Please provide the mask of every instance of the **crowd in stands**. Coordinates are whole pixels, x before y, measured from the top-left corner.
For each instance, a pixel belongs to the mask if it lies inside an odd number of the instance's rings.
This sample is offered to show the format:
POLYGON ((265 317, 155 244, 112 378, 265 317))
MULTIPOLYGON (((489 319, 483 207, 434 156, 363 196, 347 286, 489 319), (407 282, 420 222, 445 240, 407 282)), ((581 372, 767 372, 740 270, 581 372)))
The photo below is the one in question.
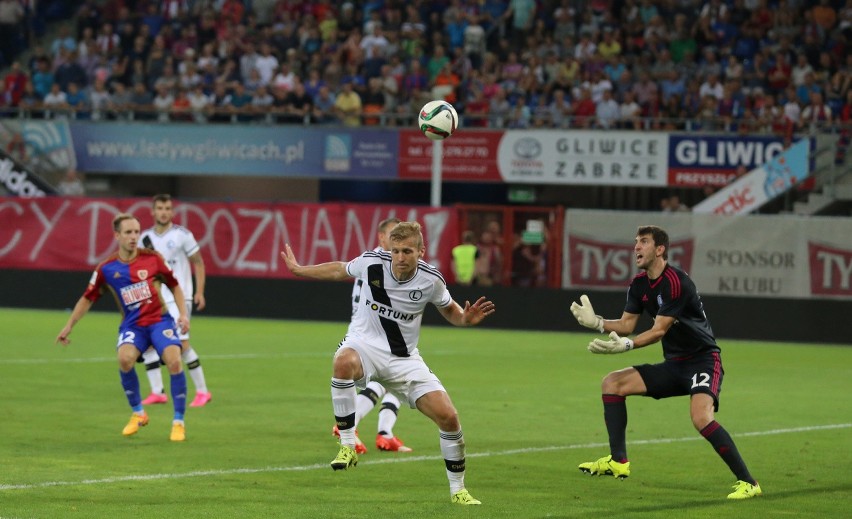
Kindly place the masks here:
MULTIPOLYGON (((688 129, 769 132, 786 135, 815 126, 848 125, 852 112, 852 1, 754 0, 372 0, 339 2, 335 0, 280 0, 262 5, 259 0, 86 0, 53 40, 32 48, 27 63, 12 63, 5 77, 0 102, 5 115, 165 121, 370 124, 409 124, 423 103, 440 97, 454 104, 466 126, 500 128, 589 127, 643 129, 688 129)), ((0 0, 0 24, 8 23, 4 17, 20 0, 0 0)))

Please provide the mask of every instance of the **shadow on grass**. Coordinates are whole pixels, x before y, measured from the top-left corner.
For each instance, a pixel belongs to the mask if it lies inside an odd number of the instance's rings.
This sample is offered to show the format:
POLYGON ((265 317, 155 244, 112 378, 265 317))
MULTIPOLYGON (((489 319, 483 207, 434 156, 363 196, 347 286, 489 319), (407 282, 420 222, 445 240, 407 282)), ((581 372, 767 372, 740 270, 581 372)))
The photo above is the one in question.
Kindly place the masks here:
MULTIPOLYGON (((852 485, 836 485, 834 486, 810 487, 798 489, 785 490, 776 492, 764 490, 764 494, 756 498, 751 498, 755 500, 770 499, 774 501, 787 498, 817 494, 836 492, 840 492, 847 493, 852 491, 852 485)), ((622 512, 632 512, 637 513, 646 512, 689 509, 690 508, 703 508, 720 504, 720 500, 717 498, 695 501, 670 503, 650 504, 645 506, 625 507, 622 512)))

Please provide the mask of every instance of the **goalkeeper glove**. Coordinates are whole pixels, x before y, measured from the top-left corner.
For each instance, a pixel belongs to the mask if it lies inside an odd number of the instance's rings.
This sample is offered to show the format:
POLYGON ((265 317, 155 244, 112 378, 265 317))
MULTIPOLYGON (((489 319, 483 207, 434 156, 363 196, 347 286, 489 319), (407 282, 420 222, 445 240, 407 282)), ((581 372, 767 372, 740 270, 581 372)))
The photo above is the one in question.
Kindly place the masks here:
POLYGON ((573 315, 582 326, 592 329, 594 329, 602 333, 604 332, 604 326, 603 319, 600 315, 596 315, 587 295, 583 294, 580 298, 582 305, 573 302, 570 308, 573 315))
POLYGON ((602 354, 609 354, 622 353, 633 349, 635 343, 630 339, 625 337, 621 337, 614 331, 609 334, 609 340, 599 339, 593 340, 588 346, 588 350, 593 353, 602 354))

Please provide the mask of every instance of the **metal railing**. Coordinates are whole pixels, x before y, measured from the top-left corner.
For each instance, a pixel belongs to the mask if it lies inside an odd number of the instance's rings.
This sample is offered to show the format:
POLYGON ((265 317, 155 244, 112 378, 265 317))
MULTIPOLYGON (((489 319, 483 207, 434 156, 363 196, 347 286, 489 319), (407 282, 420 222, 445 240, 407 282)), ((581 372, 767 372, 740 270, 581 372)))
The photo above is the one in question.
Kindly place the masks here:
MULTIPOLYGON (((834 133, 848 136, 852 131, 852 122, 818 121, 806 125, 774 124, 756 120, 725 117, 672 118, 659 116, 639 117, 626 120, 602 121, 595 117, 564 116, 557 121, 550 117, 532 115, 520 119, 509 115, 492 113, 481 115, 460 115, 459 127, 469 129, 610 129, 644 131, 732 132, 750 135, 775 135, 791 138, 794 134, 834 133)), ((50 119, 61 118, 100 121, 134 121, 170 123, 221 124, 286 124, 309 125, 320 124, 343 125, 343 117, 331 112, 314 109, 306 113, 275 106, 208 106, 202 109, 178 108, 158 109, 152 106, 125 105, 100 108, 84 107, 52 106, 36 105, 15 107, 0 107, 0 117, 15 117, 25 119, 50 119)), ((408 112, 381 112, 359 114, 360 126, 393 127, 416 127, 417 114, 408 112)))

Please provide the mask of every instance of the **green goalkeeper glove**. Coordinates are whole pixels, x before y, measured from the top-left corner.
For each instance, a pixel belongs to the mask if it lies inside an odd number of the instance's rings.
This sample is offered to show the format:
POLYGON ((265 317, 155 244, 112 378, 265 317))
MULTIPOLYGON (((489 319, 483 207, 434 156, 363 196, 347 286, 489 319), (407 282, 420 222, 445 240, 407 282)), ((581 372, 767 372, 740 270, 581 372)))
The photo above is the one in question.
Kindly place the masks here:
POLYGON ((602 333, 604 332, 604 328, 603 319, 600 315, 596 315, 587 295, 583 294, 580 298, 582 305, 573 302, 570 308, 573 315, 582 326, 592 329, 594 329, 602 333))
POLYGON ((609 334, 610 340, 598 339, 593 340, 588 346, 588 350, 593 353, 602 354, 611 354, 622 353, 633 349, 635 343, 630 339, 625 337, 621 337, 614 331, 609 334))

